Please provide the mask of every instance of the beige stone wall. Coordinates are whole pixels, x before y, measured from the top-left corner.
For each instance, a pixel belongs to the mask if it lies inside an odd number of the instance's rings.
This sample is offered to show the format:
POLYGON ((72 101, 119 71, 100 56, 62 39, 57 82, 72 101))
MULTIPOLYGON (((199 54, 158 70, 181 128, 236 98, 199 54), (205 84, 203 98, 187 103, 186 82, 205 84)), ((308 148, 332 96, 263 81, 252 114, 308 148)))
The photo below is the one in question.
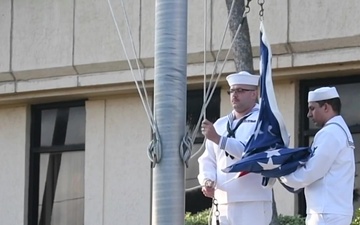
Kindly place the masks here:
MULTIPOLYGON (((284 81, 280 82, 274 83, 274 88, 276 96, 278 106, 281 113, 288 132, 290 136, 290 147, 294 147, 298 145, 295 144, 297 138, 296 127, 298 123, 298 117, 297 115, 299 110, 298 107, 297 84, 292 81, 284 81)), ((274 187, 275 199, 277 203, 278 212, 284 215, 293 215, 297 210, 297 204, 295 201, 295 195, 289 192, 279 184, 277 181, 274 187)))
MULTIPOLYGON (((93 225, 112 225, 114 221, 122 221, 127 224, 149 224, 150 219, 151 193, 151 178, 150 161, 147 156, 147 147, 151 139, 150 127, 143 107, 137 95, 126 95, 124 96, 114 96, 92 99, 86 101, 86 139, 85 162, 85 224, 93 225)), ((5 224, 27 224, 28 181, 30 124, 29 111, 27 105, 19 105, 15 106, 0 106, 0 159, 2 167, 0 174, 0 180, 2 184, 0 188, 1 193, 0 198, 2 202, 8 202, 0 207, 0 216, 5 224)))
POLYGON ((86 147, 85 156, 86 160, 85 167, 85 224, 92 225, 113 225, 115 220, 125 224, 149 224, 150 219, 151 193, 150 161, 147 156, 147 147, 150 142, 151 133, 149 123, 141 103, 138 96, 131 96, 113 97, 104 99, 90 100, 86 102, 86 147))
POLYGON ((18 106, 0 107, 0 162, 1 166, 0 175, 0 200, 2 203, 0 206, 0 217, 3 224, 26 224, 27 216, 28 181, 29 179, 28 169, 29 165, 29 130, 28 109, 25 105, 18 106))

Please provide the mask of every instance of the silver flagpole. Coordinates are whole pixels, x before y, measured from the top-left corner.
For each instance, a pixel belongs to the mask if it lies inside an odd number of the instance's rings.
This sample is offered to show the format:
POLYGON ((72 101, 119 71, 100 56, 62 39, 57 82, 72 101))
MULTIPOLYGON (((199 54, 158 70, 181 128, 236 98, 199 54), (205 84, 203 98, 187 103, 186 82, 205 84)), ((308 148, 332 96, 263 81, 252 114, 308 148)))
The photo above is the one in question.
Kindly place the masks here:
POLYGON ((152 207, 152 225, 184 225, 185 179, 184 164, 180 157, 179 149, 182 139, 185 135, 186 117, 187 63, 187 0, 156 0, 155 15, 155 66, 154 89, 154 114, 159 133, 162 150, 162 157, 159 163, 156 164, 153 170, 152 207))

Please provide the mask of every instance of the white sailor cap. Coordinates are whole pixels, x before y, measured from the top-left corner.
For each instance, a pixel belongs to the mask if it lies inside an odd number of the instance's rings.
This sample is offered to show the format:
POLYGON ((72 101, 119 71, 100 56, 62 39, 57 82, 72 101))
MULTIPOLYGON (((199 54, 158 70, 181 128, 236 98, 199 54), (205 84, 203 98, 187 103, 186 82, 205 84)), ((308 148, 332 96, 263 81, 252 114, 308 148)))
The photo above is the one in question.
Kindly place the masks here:
POLYGON ((258 86, 259 78, 261 76, 255 75, 253 75, 245 71, 242 71, 237 73, 228 75, 226 78, 227 81, 229 85, 230 86, 234 85, 239 84, 249 85, 258 86))
POLYGON ((335 98, 339 98, 339 95, 335 87, 322 87, 308 93, 308 102, 312 102, 325 100, 335 98))

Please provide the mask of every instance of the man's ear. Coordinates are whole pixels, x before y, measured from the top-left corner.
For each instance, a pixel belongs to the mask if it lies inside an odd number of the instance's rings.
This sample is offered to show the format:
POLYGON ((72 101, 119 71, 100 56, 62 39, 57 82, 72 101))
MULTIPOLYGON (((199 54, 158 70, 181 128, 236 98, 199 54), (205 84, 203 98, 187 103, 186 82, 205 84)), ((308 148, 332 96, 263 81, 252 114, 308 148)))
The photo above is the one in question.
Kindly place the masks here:
POLYGON ((324 111, 328 111, 328 107, 327 103, 325 103, 321 106, 324 108, 324 111))
POLYGON ((332 106, 330 104, 326 103, 324 103, 324 109, 327 113, 331 108, 332 110, 332 106))
POLYGON ((258 98, 259 96, 258 91, 253 91, 253 94, 252 92, 253 97, 258 98))

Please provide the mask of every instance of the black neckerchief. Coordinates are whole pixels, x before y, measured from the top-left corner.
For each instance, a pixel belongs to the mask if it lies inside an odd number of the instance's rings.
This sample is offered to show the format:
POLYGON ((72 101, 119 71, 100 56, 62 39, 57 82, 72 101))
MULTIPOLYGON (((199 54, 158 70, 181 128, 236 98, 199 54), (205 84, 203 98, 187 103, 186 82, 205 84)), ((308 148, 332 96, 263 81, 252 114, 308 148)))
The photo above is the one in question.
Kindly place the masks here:
MULTIPOLYGON (((235 138, 235 133, 238 128, 243 122, 243 121, 249 117, 252 113, 249 113, 249 114, 243 117, 239 120, 233 130, 232 128, 231 130, 231 126, 230 121, 228 121, 227 126, 227 130, 228 134, 227 137, 234 138, 235 138)), ((226 156, 232 158, 230 159, 234 159, 234 156, 230 155, 226 150, 225 153, 226 156)))

